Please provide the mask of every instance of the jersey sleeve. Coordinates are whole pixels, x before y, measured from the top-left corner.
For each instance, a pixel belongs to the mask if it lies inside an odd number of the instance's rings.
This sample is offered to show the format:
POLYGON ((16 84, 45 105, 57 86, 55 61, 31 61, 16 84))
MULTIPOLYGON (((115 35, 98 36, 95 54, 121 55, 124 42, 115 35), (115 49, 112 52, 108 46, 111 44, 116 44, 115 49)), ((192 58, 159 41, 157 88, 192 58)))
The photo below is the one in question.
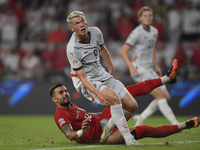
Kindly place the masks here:
POLYGON ((74 70, 78 70, 82 68, 82 63, 81 62, 76 56, 74 52, 74 51, 67 50, 67 54, 68 60, 72 69, 74 70))
POLYGON ((129 35, 126 40, 125 43, 133 47, 137 41, 138 37, 139 39, 139 35, 137 31, 138 30, 133 30, 129 35))
POLYGON ((54 116, 55 121, 59 129, 61 130, 61 129, 65 124, 70 123, 71 123, 67 116, 62 113, 56 113, 54 116))

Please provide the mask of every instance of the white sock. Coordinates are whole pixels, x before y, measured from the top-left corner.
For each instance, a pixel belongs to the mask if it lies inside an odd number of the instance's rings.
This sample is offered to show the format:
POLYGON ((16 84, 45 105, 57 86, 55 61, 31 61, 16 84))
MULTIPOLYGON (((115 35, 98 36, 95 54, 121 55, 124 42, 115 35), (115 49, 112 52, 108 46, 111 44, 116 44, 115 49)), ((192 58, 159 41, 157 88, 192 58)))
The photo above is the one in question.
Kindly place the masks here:
MULTIPOLYGON (((112 117, 108 120, 107 126, 111 131, 115 126, 115 124, 112 117)), ((129 117, 132 113, 129 112, 124 109, 123 110, 125 118, 129 117)))
POLYGON ((162 82, 162 84, 166 84, 166 83, 170 82, 170 77, 169 77, 165 75, 166 76, 160 77, 160 78, 162 82))
POLYGON ((162 114, 167 118, 170 123, 174 125, 174 124, 178 124, 178 121, 176 119, 174 114, 172 110, 169 106, 167 101, 166 98, 161 98, 163 99, 158 100, 158 106, 162 114))
POLYGON ((131 139, 133 138, 133 137, 130 132, 127 124, 126 118, 124 116, 122 108, 122 104, 116 104, 118 105, 113 105, 110 107, 111 111, 112 119, 115 124, 121 133, 124 138, 126 142, 131 139))
POLYGON ((177 125, 180 130, 182 130, 186 128, 187 127, 185 122, 181 122, 183 123, 177 124, 177 125))
POLYGON ((141 114, 142 119, 143 121, 148 117, 150 116, 158 110, 158 105, 157 101, 159 100, 155 99, 148 105, 148 106, 141 114))
POLYGON ((115 124, 112 117, 108 120, 107 126, 111 131, 115 126, 115 124))

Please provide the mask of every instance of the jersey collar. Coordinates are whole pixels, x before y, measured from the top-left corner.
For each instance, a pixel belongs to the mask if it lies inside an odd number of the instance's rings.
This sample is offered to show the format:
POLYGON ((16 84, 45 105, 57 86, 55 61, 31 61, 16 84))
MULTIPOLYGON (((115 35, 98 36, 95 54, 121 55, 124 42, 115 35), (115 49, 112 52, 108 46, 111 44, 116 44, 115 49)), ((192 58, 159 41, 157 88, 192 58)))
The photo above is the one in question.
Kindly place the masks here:
POLYGON ((88 41, 84 42, 78 41, 83 44, 87 44, 90 43, 91 35, 89 31, 88 30, 88 34, 89 38, 88 41))

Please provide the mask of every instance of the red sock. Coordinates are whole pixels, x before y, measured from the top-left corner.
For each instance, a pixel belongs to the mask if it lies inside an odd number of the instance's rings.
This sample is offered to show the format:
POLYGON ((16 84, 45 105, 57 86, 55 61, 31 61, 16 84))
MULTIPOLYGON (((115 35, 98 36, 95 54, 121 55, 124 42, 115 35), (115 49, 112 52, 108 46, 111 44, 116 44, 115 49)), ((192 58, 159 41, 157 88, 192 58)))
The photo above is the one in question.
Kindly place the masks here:
POLYGON ((177 125, 166 125, 153 127, 145 125, 140 125, 142 126, 136 126, 136 133, 137 139, 141 139, 146 137, 159 138, 168 136, 175 133, 179 132, 180 130, 177 125))
POLYGON ((156 78, 158 79, 152 79, 144 81, 134 85, 127 86, 126 88, 133 97, 134 97, 147 94, 151 92, 153 90, 159 86, 163 85, 162 84, 162 82, 160 78, 156 78))

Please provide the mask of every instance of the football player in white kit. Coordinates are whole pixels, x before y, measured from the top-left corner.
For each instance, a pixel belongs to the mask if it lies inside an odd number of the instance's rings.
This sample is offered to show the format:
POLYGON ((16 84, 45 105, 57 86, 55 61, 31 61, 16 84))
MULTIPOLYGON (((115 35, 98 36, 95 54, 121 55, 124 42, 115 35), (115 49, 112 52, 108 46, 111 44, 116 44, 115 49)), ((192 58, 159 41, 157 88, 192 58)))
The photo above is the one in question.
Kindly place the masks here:
POLYGON ((115 125, 116 125, 123 136, 125 140, 127 146, 132 146, 136 147, 139 146, 143 146, 139 142, 135 140, 134 136, 131 135, 126 121, 126 117, 135 112, 138 106, 135 100, 120 81, 117 80, 113 77, 114 69, 110 55, 107 49, 104 44, 104 41, 102 33, 99 28, 95 27, 88 27, 88 23, 84 16, 83 12, 78 11, 74 11, 68 16, 67 21, 70 25, 70 29, 74 32, 71 37, 67 46, 67 56, 70 63, 71 69, 71 75, 73 83, 77 91, 82 93, 86 98, 99 104, 103 104, 105 106, 110 106, 111 112, 111 118, 108 122, 103 131, 101 138, 102 143, 106 143, 107 139, 115 125), (100 56, 104 59, 107 64, 109 68, 109 73, 101 66, 100 61, 100 56))
MULTIPOLYGON (((130 33, 121 50, 121 54, 124 60, 128 66, 130 73, 130 75, 133 79, 137 83, 145 80, 159 78, 157 77, 162 76, 161 70, 157 63, 156 56, 156 52, 155 45, 157 38, 158 34, 158 30, 152 26, 151 25, 153 18, 153 11, 151 8, 144 6, 138 12, 138 20, 139 18, 140 25, 138 26, 130 33), (133 50, 133 59, 131 60, 128 53, 132 48, 133 50)), ((165 85, 163 85, 153 90, 151 93, 155 98, 141 114, 137 116, 135 114, 134 118, 135 122, 135 126, 143 124, 143 121, 159 109, 161 112, 168 120, 171 124, 177 124, 178 122, 172 110, 168 104, 169 99, 170 101, 170 96, 168 90, 167 90, 165 85)))

